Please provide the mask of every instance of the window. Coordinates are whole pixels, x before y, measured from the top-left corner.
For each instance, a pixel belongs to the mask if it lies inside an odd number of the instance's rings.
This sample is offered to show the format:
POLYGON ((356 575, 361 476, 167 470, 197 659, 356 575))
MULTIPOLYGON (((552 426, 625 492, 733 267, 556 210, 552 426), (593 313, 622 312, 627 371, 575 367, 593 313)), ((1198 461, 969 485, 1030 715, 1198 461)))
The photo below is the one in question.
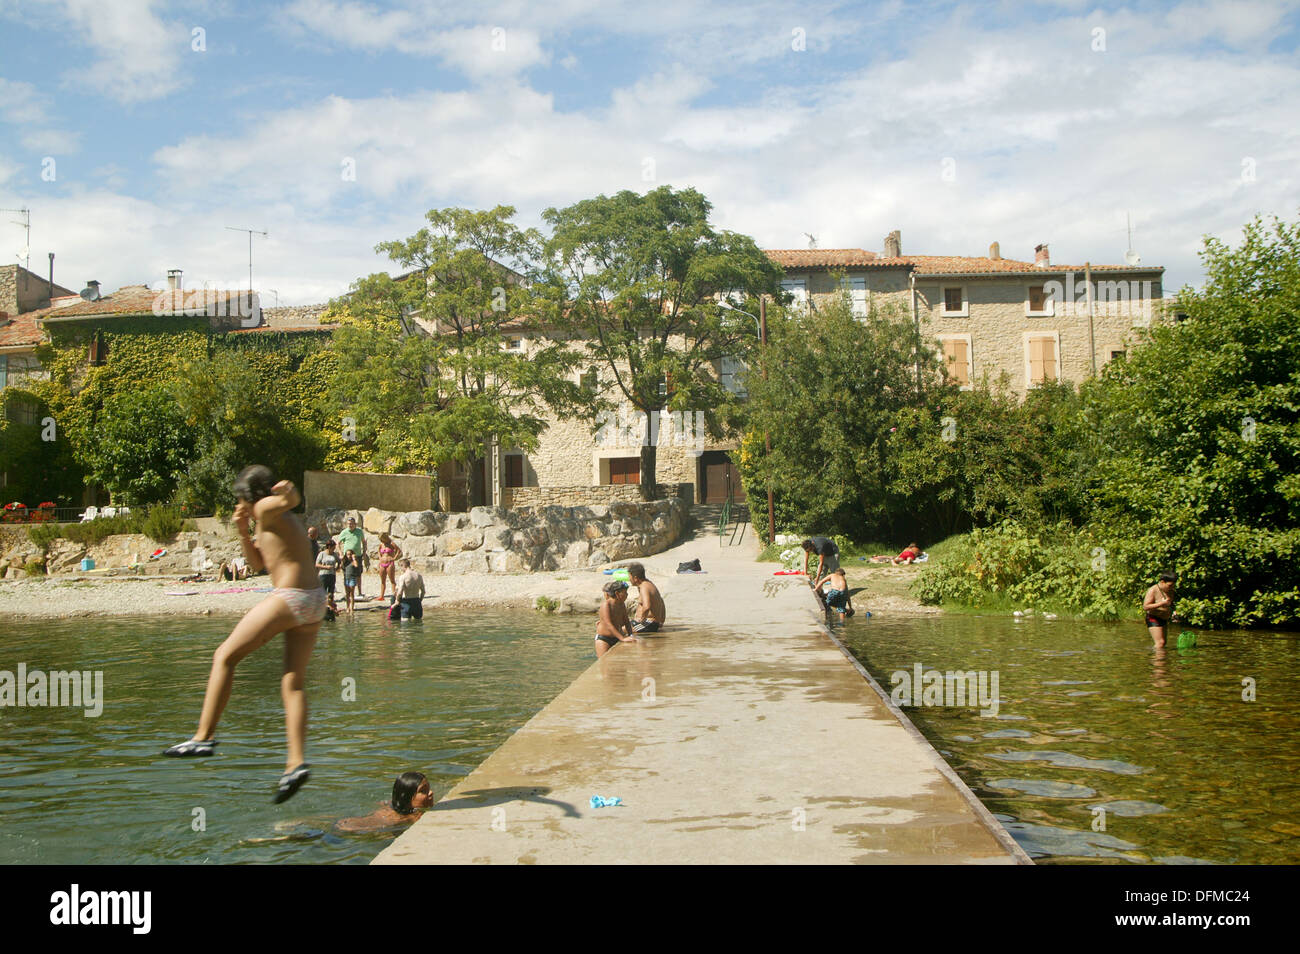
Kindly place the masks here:
POLYGON ((609 458, 609 484, 639 484, 640 462, 640 457, 631 457, 627 458, 609 458))
POLYGON ((961 317, 969 317, 968 300, 964 286, 944 286, 942 290, 942 308, 941 312, 942 316, 961 317))
POLYGON ((40 409, 36 402, 26 399, 15 398, 10 398, 5 407, 8 420, 16 424, 29 425, 36 425, 40 417, 40 409))
POLYGON ((719 360, 718 366, 719 382, 730 393, 740 396, 746 396, 747 392, 740 381, 740 376, 745 370, 745 366, 740 360, 733 357, 725 356, 719 360))
POLYGON ((505 487, 510 488, 519 488, 527 486, 525 480, 525 469, 524 464, 525 458, 523 454, 507 454, 504 458, 505 465, 504 469, 505 487))
POLYGON ((508 350, 516 351, 523 350, 524 344, 523 338, 513 336, 506 339, 505 347, 508 350))
POLYGON ((1044 285, 1028 286, 1027 292, 1026 309, 1026 316, 1052 316, 1054 312, 1054 302, 1048 299, 1044 285))
POLYGON ((672 374, 667 372, 660 380, 658 387, 658 393, 660 397, 666 399, 672 396, 675 390, 672 374))
POLYGON ((793 304, 795 307, 806 306, 807 302, 807 294, 806 279, 799 278, 797 279, 786 279, 782 280, 781 285, 783 291, 793 296, 794 299, 793 304))
POLYGON ((969 387, 971 375, 971 343, 969 335, 940 338, 940 342, 943 350, 944 363, 949 377, 964 387, 969 387))
POLYGON ((1057 381, 1059 377, 1059 341, 1056 332, 1049 335, 1026 335, 1026 379, 1029 386, 1057 381))
POLYGON ((853 315, 857 317, 866 317, 868 313, 866 276, 856 276, 846 279, 844 286, 849 295, 853 315))
POLYGON ((599 378, 598 369, 593 366, 580 375, 580 386, 586 391, 594 393, 598 390, 599 382, 599 378))
POLYGON ((1124 359, 1126 356, 1126 350, 1110 350, 1110 360, 1124 359))

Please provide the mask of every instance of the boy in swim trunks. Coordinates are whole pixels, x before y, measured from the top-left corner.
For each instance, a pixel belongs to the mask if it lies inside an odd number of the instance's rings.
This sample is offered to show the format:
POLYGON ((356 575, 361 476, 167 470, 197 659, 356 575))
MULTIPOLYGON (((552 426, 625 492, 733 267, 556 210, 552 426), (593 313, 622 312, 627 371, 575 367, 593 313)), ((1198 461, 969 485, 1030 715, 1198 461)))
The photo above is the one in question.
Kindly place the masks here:
POLYGON ((1161 574, 1157 583, 1148 589, 1144 597, 1143 606, 1145 621, 1156 648, 1161 650, 1165 647, 1168 628, 1173 614, 1176 576, 1172 573, 1167 572, 1161 574))
POLYGON ((816 592, 823 602, 827 610, 834 610, 843 615, 850 616, 854 614, 846 577, 843 569, 838 567, 821 580, 816 588, 816 592))
POLYGON ((628 584, 622 581, 616 580, 608 583, 602 588, 605 596, 599 611, 599 619, 595 641, 596 655, 601 657, 620 642, 639 642, 633 633, 625 606, 628 584))
POLYGON ((639 563, 631 563, 627 567, 631 584, 638 588, 638 619, 633 625, 634 633, 653 633, 660 630, 666 618, 665 604, 657 586, 646 578, 644 566, 639 563))
POLYGON ((234 519, 245 558, 255 570, 268 570, 276 589, 243 617, 214 655, 198 729, 193 739, 167 748, 163 754, 170 757, 212 756, 216 743, 214 733, 230 695, 235 668, 241 660, 279 634, 285 633, 284 674, 280 684, 286 719, 287 763, 273 799, 277 804, 290 798, 310 777, 309 766, 304 760, 307 708, 305 693, 305 672, 326 608, 326 597, 315 568, 309 540, 299 518, 291 512, 303 499, 291 481, 275 482, 268 468, 258 465, 246 468, 235 481, 236 506, 234 519), (249 520, 257 520, 257 542, 249 536, 249 520))

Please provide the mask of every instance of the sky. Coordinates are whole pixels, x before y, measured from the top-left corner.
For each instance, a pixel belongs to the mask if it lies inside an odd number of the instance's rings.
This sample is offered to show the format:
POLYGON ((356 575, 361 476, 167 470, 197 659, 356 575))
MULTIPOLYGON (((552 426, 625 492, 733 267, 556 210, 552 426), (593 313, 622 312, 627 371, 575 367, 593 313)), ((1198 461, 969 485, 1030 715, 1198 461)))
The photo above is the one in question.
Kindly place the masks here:
MULTIPOLYGON (((996 240, 1004 257, 1032 261, 1036 244, 1048 243, 1053 263, 1120 263, 1131 243, 1145 265, 1164 265, 1166 290, 1204 281, 1199 255, 1206 234, 1234 244, 1254 216, 1300 217, 1300 2, 1090 3, 917 3, 552 0, 533 2, 146 0, 0 0, 0 209, 29 208, 31 269, 44 276, 55 251, 55 282, 78 291, 93 278, 107 291, 129 284, 164 285, 167 269, 181 268, 186 286, 248 287, 248 233, 253 236, 253 282, 266 305, 322 303, 373 271, 401 272, 373 246, 417 232, 429 208, 514 206, 520 226, 542 226, 543 210, 626 189, 695 188, 711 200, 714 226, 749 234, 764 248, 857 247, 880 252, 887 233, 900 229, 903 254, 984 255, 996 240)), ((0 211, 0 262, 24 261, 22 214, 0 211)))

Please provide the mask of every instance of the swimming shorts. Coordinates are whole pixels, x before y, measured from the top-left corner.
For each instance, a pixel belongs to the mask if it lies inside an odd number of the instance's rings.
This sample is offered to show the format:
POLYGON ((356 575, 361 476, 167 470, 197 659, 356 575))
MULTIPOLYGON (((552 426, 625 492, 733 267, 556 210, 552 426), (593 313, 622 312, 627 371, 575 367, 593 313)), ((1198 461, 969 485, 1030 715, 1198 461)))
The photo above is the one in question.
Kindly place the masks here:
POLYGON ((396 603, 400 608, 400 619, 422 619, 423 614, 421 597, 404 597, 396 603))
POLYGON ((621 641, 616 637, 598 634, 595 638, 596 640, 604 642, 611 648, 617 645, 621 641))
POLYGON ((1170 626, 1170 621, 1147 615, 1146 618, 1146 624, 1148 628, 1157 627, 1166 629, 1170 626))
POLYGON ((651 633, 658 632, 661 628, 661 623, 653 620, 638 621, 633 626, 634 633, 651 633))
POLYGON ((308 625, 321 622, 324 618, 326 607, 326 595, 324 589, 319 587, 309 590, 294 588, 277 588, 272 591, 272 595, 280 598, 288 607, 298 625, 308 625))
POLYGON ((827 607, 843 611, 846 607, 848 595, 847 591, 830 588, 828 588, 825 594, 825 602, 827 607))

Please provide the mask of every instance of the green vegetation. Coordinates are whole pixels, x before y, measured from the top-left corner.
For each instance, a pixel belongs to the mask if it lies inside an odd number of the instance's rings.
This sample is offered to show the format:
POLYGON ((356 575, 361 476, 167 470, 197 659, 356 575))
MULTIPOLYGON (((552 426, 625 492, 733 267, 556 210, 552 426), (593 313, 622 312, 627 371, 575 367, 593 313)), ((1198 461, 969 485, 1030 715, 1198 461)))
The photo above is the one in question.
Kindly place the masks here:
POLYGON ((535 609, 539 611, 544 611, 548 613, 552 613, 556 611, 560 605, 558 601, 545 596, 538 596, 535 601, 535 609))
MULTIPOLYGON (((568 303, 552 312, 551 321, 577 342, 586 342, 587 357, 601 369, 601 379, 614 385, 615 396, 644 418, 645 439, 641 452, 640 485, 644 494, 655 486, 657 453, 652 437, 655 411, 704 411, 707 426, 716 434, 737 410, 736 397, 720 385, 714 364, 725 358, 743 358, 753 349, 757 331, 751 317, 718 307, 715 294, 726 292, 738 307, 757 315, 759 295, 779 296, 782 271, 748 236, 713 229, 708 221, 712 205, 695 189, 676 191, 666 186, 641 195, 629 191, 582 201, 562 210, 548 209, 544 216, 555 232, 546 246, 553 300, 568 303)), ((592 411, 605 408, 593 393, 592 411)))
POLYGON ((160 543, 170 542, 179 532, 197 530, 195 521, 185 519, 179 508, 173 505, 157 504, 128 514, 96 519, 84 523, 63 525, 51 523, 33 525, 27 529, 29 540, 46 550, 54 540, 62 538, 89 546, 100 543, 109 536, 121 534, 143 534, 160 543))

